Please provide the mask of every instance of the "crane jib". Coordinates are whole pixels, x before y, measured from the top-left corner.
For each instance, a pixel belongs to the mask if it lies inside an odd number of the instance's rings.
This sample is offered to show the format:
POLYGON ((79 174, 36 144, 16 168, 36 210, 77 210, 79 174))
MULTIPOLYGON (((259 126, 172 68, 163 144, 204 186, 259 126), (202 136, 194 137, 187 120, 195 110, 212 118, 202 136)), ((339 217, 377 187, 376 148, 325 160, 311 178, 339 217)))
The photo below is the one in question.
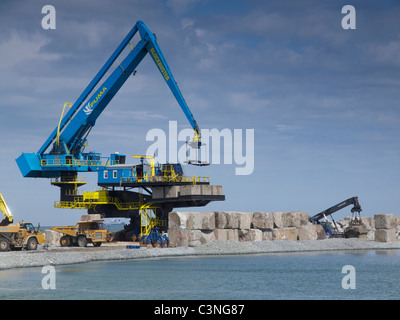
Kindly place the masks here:
POLYGON ((150 52, 159 69, 163 76, 166 81, 167 81, 171 78, 170 77, 168 73, 168 72, 164 66, 161 60, 156 52, 155 48, 153 46, 150 50, 150 52))

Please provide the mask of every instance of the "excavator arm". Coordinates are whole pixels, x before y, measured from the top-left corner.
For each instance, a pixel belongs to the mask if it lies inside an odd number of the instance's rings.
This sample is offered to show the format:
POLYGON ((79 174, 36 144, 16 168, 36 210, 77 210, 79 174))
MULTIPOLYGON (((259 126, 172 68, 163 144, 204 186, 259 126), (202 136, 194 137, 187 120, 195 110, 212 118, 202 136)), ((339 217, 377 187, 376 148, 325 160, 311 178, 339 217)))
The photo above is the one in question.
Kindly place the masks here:
POLYGON ((4 199, 4 198, 1 193, 0 196, 0 211, 4 214, 5 218, 5 219, 0 222, 0 225, 5 226, 3 225, 7 225, 13 222, 13 216, 4 199))
POLYGON ((352 213, 358 212, 359 213, 359 215, 362 210, 360 205, 358 201, 358 197, 352 197, 333 206, 309 218, 309 221, 313 223, 318 221, 327 216, 331 215, 336 212, 350 205, 353 205, 353 208, 351 210, 352 213))
MULTIPOLYGON (((132 74, 148 52, 149 53, 195 132, 194 139, 200 147, 200 129, 181 93, 163 54, 158 44, 155 36, 142 21, 138 21, 87 87, 65 115, 37 153, 23 153, 16 161, 24 177, 44 177, 48 178, 57 177, 66 172, 89 171, 97 171, 102 164, 99 154, 83 153, 87 137, 96 120, 125 82, 132 74), (133 45, 133 38, 139 31, 140 41, 133 45)), ((112 164, 108 161, 104 164, 112 164)))

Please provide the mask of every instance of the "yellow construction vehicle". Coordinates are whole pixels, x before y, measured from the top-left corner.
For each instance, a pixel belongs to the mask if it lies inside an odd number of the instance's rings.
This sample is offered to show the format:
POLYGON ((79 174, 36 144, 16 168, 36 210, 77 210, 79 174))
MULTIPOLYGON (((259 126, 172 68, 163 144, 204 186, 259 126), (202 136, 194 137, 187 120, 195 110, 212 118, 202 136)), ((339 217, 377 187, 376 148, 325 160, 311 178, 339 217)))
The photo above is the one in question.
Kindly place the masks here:
POLYGON ((22 222, 14 224, 13 221, 13 216, 5 201, 3 196, 0 193, 0 211, 5 215, 5 219, 2 220, 0 224, 0 251, 6 251, 25 248, 27 250, 36 250, 38 244, 42 244, 46 242, 45 237, 43 233, 39 231, 39 225, 37 229, 35 229, 32 223, 28 223, 22 222))
POLYGON ((80 222, 79 220, 75 226, 61 226, 51 227, 51 230, 59 232, 63 234, 60 240, 60 244, 62 247, 78 245, 80 247, 86 247, 88 243, 92 243, 96 247, 100 246, 102 243, 107 241, 107 237, 108 233, 103 224, 103 220, 99 219, 98 215, 87 214, 89 215, 83 215, 80 222))
POLYGON ((0 195, 0 211, 4 214, 5 218, 0 222, 0 226, 4 226, 9 224, 13 222, 13 216, 5 201, 1 193, 0 195))

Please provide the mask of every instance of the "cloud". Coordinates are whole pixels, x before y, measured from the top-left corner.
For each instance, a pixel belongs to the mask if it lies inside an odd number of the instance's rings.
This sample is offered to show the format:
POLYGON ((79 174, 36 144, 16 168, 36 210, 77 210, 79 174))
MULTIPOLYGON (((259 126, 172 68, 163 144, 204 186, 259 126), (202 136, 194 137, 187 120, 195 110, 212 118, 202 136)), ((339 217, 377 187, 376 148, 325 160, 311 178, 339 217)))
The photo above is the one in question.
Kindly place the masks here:
POLYGON ((109 119, 117 120, 124 119, 130 119, 136 121, 150 121, 154 119, 166 119, 168 118, 164 115, 158 114, 148 111, 144 110, 134 111, 117 111, 113 110, 115 111, 105 111, 104 110, 103 115, 109 119))
POLYGON ((390 41, 389 42, 377 45, 371 45, 369 48, 369 54, 377 61, 385 64, 391 66, 400 66, 400 34, 398 38, 399 39, 390 41))
POLYGON ((22 66, 26 66, 27 63, 31 64, 38 63, 45 63, 59 60, 61 55, 47 52, 43 49, 51 42, 50 39, 42 35, 36 34, 22 34, 14 30, 12 30, 7 38, 0 42, 0 70, 14 71, 14 68, 18 68, 22 66))
POLYGON ((193 7, 198 3, 202 1, 203 0, 168 0, 167 2, 167 6, 168 6, 177 14, 182 14, 186 12, 192 7, 193 7))
POLYGON ((271 102, 267 99, 260 98, 259 96, 255 96, 246 92, 233 92, 228 94, 227 99, 228 97, 228 105, 233 108, 238 109, 242 111, 246 110, 246 112, 262 112, 263 109, 268 107, 271 102))

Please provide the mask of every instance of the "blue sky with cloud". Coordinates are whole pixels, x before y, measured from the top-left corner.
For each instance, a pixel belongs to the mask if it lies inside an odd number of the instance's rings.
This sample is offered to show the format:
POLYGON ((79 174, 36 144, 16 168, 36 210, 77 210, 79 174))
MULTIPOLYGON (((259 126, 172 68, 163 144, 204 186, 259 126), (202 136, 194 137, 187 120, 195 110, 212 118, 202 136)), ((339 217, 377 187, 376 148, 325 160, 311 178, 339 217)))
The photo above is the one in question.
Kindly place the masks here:
MULTIPOLYGON (((235 176, 235 165, 217 165, 204 168, 190 168, 190 173, 210 177, 213 183, 222 185, 226 198, 225 202, 213 204, 199 210, 279 211, 302 210, 314 214, 352 196, 358 196, 365 215, 371 216, 375 213, 397 213, 400 206, 400 4, 396 1, 361 0, 357 1, 265 1, 150 0, 146 1, 34 1, 1 1, 0 8, 0 189, 17 218, 45 224, 73 223, 84 211, 55 209, 53 204, 59 197, 57 188, 51 186, 48 179, 23 179, 14 160, 23 152, 36 152, 57 125, 64 101, 74 102, 135 23, 142 19, 155 35, 189 106, 201 128, 255 129, 255 170, 250 176, 235 176), (44 30, 41 26, 41 9, 46 3, 56 7, 56 30, 44 30), (356 30, 345 30, 341 27, 342 7, 351 3, 356 9, 356 30)), ((180 129, 190 126, 150 57, 146 57, 99 118, 89 137, 89 149, 106 154, 117 151, 128 155, 144 153, 151 143, 145 141, 146 133, 155 127, 168 131, 168 121, 176 120, 180 129)), ((83 188, 94 189, 96 176, 88 177, 93 184, 83 188)), ((349 209, 339 213, 339 217, 349 214, 349 209)))

